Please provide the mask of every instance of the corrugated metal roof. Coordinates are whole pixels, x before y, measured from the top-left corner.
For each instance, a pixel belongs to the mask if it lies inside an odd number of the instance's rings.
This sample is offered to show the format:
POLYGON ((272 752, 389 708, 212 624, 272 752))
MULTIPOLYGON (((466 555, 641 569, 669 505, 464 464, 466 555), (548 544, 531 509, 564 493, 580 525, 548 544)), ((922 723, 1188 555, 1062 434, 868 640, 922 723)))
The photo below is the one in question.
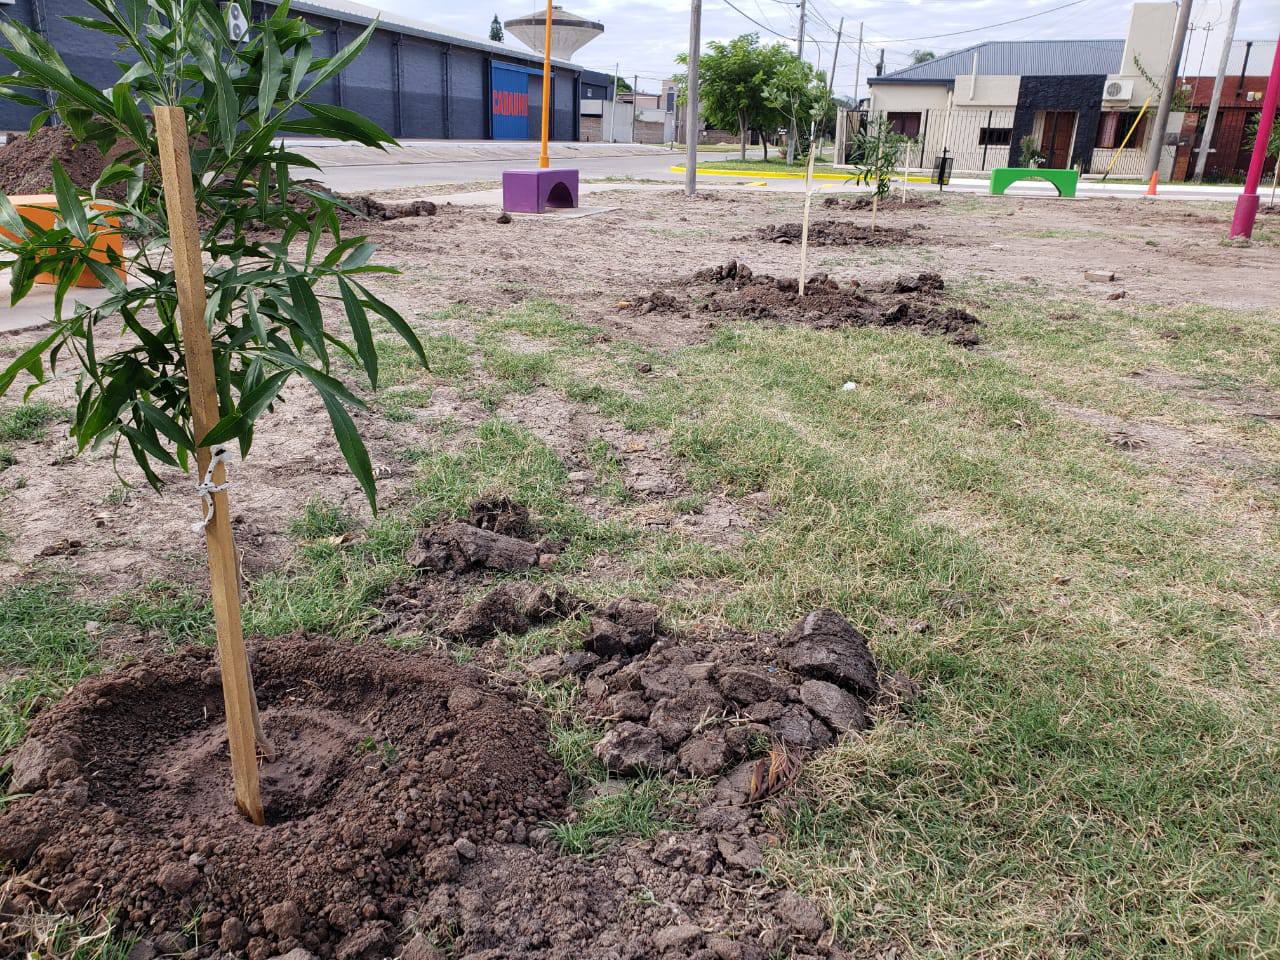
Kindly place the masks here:
MULTIPOLYGON (((542 55, 496 42, 483 37, 445 29, 437 25, 349 0, 298 0, 292 3, 290 9, 365 24, 376 19, 389 30, 482 50, 520 60, 528 61, 541 65, 543 61, 542 55)), ((569 62, 553 58, 553 65, 578 70, 582 69, 569 62)))
POLYGON ((1046 76, 1110 74, 1119 70, 1124 48, 1124 40, 1046 40, 1042 41, 990 41, 944 55, 932 60, 878 77, 867 78, 870 84, 899 82, 922 83, 948 83, 958 77, 972 74, 976 54, 978 76, 1046 76))

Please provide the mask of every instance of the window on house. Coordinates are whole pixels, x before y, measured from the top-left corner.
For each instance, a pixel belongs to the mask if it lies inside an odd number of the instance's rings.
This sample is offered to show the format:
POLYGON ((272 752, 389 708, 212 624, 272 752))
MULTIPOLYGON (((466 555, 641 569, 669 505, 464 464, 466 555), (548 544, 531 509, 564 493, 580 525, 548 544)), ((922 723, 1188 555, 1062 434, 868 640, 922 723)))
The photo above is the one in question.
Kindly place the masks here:
POLYGON ((667 112, 674 112, 676 103, 676 93, 674 89, 667 91, 667 104, 666 108, 667 112))
POLYGON ((1009 146, 1012 141, 1012 128, 982 127, 979 132, 979 145, 986 146, 1009 146))
POLYGON ((893 132, 913 139, 919 136, 921 124, 921 112, 888 112, 887 118, 893 132))
POLYGON ((1127 149, 1141 148, 1143 144, 1150 114, 1143 114, 1139 120, 1140 111, 1105 111, 1100 116, 1096 145, 1099 149, 1118 149, 1136 122, 1137 126, 1125 145, 1127 149))

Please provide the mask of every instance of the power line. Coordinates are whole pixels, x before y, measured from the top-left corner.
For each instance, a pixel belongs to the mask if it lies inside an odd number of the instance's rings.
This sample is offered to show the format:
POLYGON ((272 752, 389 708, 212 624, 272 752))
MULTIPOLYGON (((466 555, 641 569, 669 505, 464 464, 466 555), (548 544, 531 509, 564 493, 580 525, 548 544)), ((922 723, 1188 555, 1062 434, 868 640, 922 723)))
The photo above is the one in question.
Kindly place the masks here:
POLYGON ((880 42, 888 44, 906 43, 929 40, 980 32, 1025 21, 1043 16, 1087 2, 1089 0, 1069 0, 1071 1, 1033 14, 972 28, 931 35, 891 39, 886 39, 880 42))

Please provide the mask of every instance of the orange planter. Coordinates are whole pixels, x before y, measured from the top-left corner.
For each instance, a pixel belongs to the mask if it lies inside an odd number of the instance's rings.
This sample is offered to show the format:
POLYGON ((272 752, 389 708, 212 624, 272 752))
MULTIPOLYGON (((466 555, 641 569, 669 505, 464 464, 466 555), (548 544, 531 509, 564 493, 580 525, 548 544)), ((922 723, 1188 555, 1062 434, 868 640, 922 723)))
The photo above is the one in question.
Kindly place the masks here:
MULTIPOLYGON (((47 230, 55 225, 57 209, 57 198, 51 194, 9 196, 19 215, 47 230)), ((113 217, 93 225, 93 238, 91 246, 91 258, 103 263, 110 263, 109 251, 113 251, 118 259, 122 256, 122 237, 107 226, 114 227, 118 225, 118 219, 113 217)), ((80 287, 98 288, 103 285, 92 272, 86 270, 81 273, 76 285, 80 287)), ((56 284, 56 279, 52 274, 43 273, 36 276, 35 282, 42 284, 56 284)), ((107 211, 114 209, 112 204, 101 201, 90 205, 96 210, 107 211)), ((115 267, 117 274, 123 279, 126 273, 122 267, 115 267)), ((16 239, 11 233, 0 227, 0 233, 12 239, 16 239)))

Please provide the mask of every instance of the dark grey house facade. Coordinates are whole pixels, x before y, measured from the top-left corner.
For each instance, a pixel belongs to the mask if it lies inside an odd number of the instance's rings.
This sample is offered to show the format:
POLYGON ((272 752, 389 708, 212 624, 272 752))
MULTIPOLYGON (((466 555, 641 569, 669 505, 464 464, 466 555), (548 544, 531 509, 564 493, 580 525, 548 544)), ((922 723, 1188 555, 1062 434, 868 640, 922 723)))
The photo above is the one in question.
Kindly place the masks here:
MULTIPOLYGON (((361 56, 319 91, 318 100, 355 110, 400 139, 537 139, 540 135, 542 58, 480 38, 449 33, 412 19, 343 0, 322 4, 298 0, 290 8, 322 32, 312 41, 316 57, 328 56, 357 37, 376 18, 381 23, 361 56)), ((16 0, 8 5, 0 0, 0 16, 15 19, 43 34, 77 75, 95 87, 107 87, 119 74, 112 63, 113 39, 65 20, 67 16, 92 14, 84 0, 16 0)), ((566 62, 552 61, 552 140, 579 140, 579 109, 582 69, 566 62)), ((24 130, 34 111, 0 99, 0 130, 24 130)), ((254 21, 266 16, 274 4, 252 0, 254 21)))

